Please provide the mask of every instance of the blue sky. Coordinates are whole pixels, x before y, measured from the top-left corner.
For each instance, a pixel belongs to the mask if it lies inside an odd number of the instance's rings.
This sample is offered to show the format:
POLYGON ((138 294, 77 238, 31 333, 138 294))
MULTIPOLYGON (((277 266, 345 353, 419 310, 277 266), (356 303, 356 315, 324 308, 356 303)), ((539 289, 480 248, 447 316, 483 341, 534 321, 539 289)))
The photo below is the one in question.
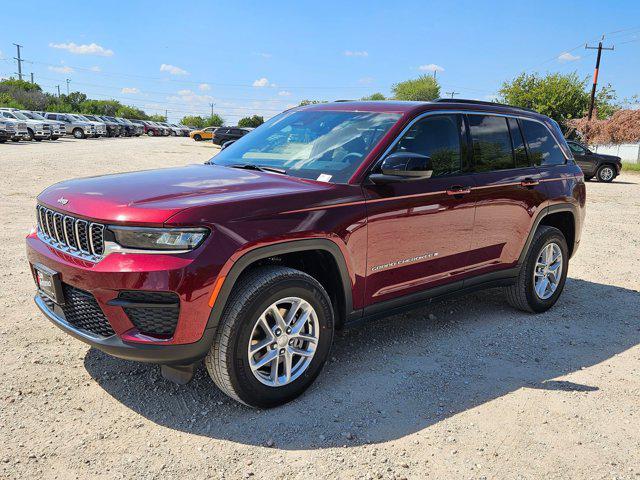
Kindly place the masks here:
POLYGON ((388 94, 393 83, 435 70, 444 92, 457 91, 457 97, 487 99, 495 94, 503 81, 525 71, 577 71, 580 76, 591 76, 596 53, 584 50, 584 42, 595 42, 606 33, 605 44, 615 44, 616 50, 603 55, 600 82, 612 84, 622 99, 640 93, 640 4, 637 0, 561 2, 557 1, 470 1, 466 2, 388 1, 176 2, 111 2, 112 8, 104 8, 105 3, 67 0, 58 8, 42 8, 39 2, 20 2, 20 8, 4 9, 0 35, 0 76, 8 76, 16 72, 14 43, 23 44, 24 74, 32 73, 46 91, 54 92, 57 84, 66 92, 65 78, 71 79, 71 87, 97 99, 114 98, 156 114, 168 109, 171 121, 188 113, 205 114, 211 110, 209 104, 231 124, 247 114, 258 113, 268 117, 306 98, 325 100, 358 98, 377 91, 388 94))

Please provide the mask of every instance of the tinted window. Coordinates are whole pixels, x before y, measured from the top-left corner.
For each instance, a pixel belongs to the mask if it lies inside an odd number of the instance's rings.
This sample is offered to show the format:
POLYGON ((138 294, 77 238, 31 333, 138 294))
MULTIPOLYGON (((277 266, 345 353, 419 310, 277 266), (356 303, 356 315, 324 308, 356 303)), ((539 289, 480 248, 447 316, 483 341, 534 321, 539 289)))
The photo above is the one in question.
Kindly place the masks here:
POLYGON ((565 158, 561 150, 559 145, 551 133, 543 124, 528 120, 521 119, 521 123, 524 136, 528 146, 530 154, 535 165, 557 165, 565 163, 565 158))
POLYGON ((460 137, 464 138, 464 124, 460 115, 438 115, 428 117, 415 123, 395 146, 393 152, 410 152, 430 156, 433 168, 432 177, 454 174, 462 171, 462 154, 463 150, 460 137))
POLYGON ((581 146, 577 144, 569 142, 568 144, 573 153, 580 155, 582 155, 586 154, 586 150, 581 146))
POLYGON ((473 148, 474 170, 478 172, 483 172, 514 168, 514 161, 511 143, 511 140, 506 118, 487 115, 469 115, 469 127, 473 148))
POLYGON ((530 166, 522 133, 518 123, 518 120, 514 118, 509 118, 508 123, 512 140, 514 152, 516 168, 526 167, 530 166))

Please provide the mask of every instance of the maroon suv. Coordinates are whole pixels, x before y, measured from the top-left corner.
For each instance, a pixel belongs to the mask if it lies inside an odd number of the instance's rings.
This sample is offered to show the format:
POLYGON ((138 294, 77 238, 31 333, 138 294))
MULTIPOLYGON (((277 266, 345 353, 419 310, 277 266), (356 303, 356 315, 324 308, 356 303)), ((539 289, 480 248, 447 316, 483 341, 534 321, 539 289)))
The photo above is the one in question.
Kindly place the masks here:
POLYGON ((580 171, 555 121, 529 110, 482 102, 445 100, 426 103, 398 102, 339 102, 296 108, 280 114, 219 153, 206 164, 66 181, 48 188, 37 198, 37 229, 27 237, 28 258, 37 286, 36 304, 51 321, 74 337, 117 357, 161 364, 164 376, 182 383, 191 379, 195 363, 203 359, 212 379, 226 394, 251 406, 269 407, 288 401, 305 391, 319 373, 331 348, 334 329, 355 321, 391 314, 448 295, 501 285, 510 304, 527 312, 543 312, 554 304, 563 290, 569 262, 579 243, 585 208, 585 185, 580 171))

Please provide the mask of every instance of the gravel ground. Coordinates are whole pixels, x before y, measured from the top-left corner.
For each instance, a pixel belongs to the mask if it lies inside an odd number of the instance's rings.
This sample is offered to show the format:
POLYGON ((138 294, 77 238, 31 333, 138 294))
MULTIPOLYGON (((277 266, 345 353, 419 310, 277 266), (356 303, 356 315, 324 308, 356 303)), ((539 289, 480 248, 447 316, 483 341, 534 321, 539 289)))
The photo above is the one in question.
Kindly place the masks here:
POLYGON ((488 290, 338 333, 329 364, 309 392, 289 405, 269 411, 251 410, 228 399, 216 389, 201 367, 192 383, 181 387, 163 380, 157 367, 113 359, 62 333, 41 316, 32 301, 34 286, 27 268, 23 238, 33 222, 35 195, 49 184, 68 178, 203 162, 215 151, 210 145, 177 138, 145 138, 0 145, 0 164, 3 188, 0 270, 0 340, 2 344, 0 370, 0 478, 323 478, 640 478, 640 175, 624 174, 613 184, 588 183, 588 217, 578 255, 572 260, 564 295, 551 311, 534 317, 508 308, 499 290, 488 290))

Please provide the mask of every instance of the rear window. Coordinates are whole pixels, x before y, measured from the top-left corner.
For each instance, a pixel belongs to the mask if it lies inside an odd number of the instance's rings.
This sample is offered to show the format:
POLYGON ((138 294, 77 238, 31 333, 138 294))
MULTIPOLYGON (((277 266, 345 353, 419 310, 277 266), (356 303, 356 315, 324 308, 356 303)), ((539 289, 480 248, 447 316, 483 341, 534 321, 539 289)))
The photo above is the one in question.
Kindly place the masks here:
POLYGON ((523 134, 527 143, 530 154, 534 164, 539 166, 560 165, 567 162, 558 143, 546 126, 538 122, 529 120, 521 119, 523 134))

